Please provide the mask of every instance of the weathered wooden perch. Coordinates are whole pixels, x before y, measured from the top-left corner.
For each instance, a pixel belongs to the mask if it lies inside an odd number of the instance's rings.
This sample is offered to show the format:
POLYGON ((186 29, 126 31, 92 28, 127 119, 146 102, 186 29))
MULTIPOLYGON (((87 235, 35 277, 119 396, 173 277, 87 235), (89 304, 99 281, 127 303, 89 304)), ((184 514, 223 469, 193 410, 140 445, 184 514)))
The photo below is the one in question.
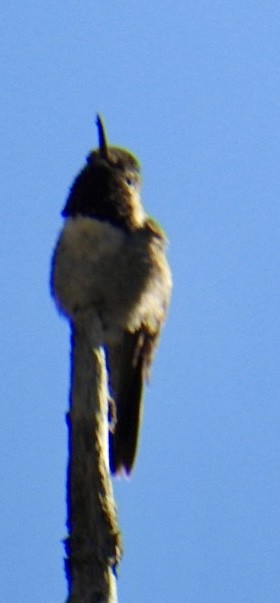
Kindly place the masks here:
POLYGON ((108 453, 108 403, 107 380, 104 353, 101 347, 93 345, 87 334, 91 331, 84 325, 74 325, 72 329, 72 371, 69 412, 67 418, 69 433, 69 454, 67 488, 68 519, 67 523, 69 536, 66 540, 65 546, 67 557, 65 565, 69 588, 67 603, 117 603, 116 582, 116 568, 121 556, 121 541, 109 472, 108 453))

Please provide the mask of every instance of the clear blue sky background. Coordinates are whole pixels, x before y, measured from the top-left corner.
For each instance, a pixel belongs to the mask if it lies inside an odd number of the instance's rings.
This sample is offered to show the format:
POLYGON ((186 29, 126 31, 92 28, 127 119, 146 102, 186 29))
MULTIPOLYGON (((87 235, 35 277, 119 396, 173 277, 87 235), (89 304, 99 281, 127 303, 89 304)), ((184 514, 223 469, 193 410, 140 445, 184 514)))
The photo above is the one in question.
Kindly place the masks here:
POLYGON ((62 222, 60 213, 71 182, 83 164, 87 152, 98 143, 94 123, 96 110, 103 114, 111 143, 129 147, 141 159, 144 177, 143 197, 146 209, 162 223, 170 241, 169 255, 174 275, 173 301, 147 393, 141 447, 133 479, 115 485, 125 549, 118 582, 120 603, 186 601, 192 603, 278 603, 280 599, 280 409, 280 282, 279 278, 280 200, 280 2, 187 0, 74 1, 2 0, 0 13, 1 91, 1 293, 0 554, 1 600, 19 603, 54 603, 66 600, 62 540, 65 535, 65 477, 67 434, 64 420, 69 385, 69 331, 67 323, 57 315, 48 291, 50 256, 62 222))

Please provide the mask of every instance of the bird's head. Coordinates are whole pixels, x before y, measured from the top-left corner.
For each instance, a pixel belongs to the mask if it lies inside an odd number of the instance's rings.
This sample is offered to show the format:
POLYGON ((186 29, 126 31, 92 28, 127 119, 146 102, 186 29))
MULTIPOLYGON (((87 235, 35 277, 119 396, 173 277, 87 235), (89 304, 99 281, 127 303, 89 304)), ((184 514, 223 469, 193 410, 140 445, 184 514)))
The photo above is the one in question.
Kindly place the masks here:
POLYGON ((104 125, 99 114, 96 121, 98 130, 99 146, 88 155, 87 164, 75 181, 62 214, 66 216, 84 215, 102 220, 107 220, 128 230, 133 230, 143 226, 146 216, 141 203, 140 194, 141 181, 140 172, 140 164, 134 155, 125 149, 108 145, 104 125))

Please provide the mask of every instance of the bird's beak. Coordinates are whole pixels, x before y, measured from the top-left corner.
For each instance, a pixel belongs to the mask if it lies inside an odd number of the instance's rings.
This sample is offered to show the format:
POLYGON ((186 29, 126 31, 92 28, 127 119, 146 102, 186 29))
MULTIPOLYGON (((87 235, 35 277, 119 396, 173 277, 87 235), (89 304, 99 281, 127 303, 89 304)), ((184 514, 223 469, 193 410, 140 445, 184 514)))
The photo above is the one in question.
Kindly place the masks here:
POLYGON ((97 115, 96 124, 98 129, 99 147, 99 153, 102 158, 107 159, 108 159, 108 148, 105 131, 103 123, 100 115, 99 114, 97 115))

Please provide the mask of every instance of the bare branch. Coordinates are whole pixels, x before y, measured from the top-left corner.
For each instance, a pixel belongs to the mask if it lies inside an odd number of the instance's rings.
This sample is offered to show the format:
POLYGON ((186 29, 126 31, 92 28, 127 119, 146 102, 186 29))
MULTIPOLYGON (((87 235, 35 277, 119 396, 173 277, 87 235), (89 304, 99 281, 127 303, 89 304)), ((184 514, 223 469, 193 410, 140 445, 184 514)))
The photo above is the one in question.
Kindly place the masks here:
POLYGON ((70 409, 68 415, 69 441, 69 456, 67 494, 68 502, 68 528, 69 534, 65 546, 67 554, 66 569, 69 587, 69 596, 66 603, 117 603, 115 570, 121 556, 121 542, 108 466, 108 403, 107 380, 104 353, 100 346, 93 346, 87 335, 91 329, 75 325, 72 329, 72 373, 70 399, 70 409))

